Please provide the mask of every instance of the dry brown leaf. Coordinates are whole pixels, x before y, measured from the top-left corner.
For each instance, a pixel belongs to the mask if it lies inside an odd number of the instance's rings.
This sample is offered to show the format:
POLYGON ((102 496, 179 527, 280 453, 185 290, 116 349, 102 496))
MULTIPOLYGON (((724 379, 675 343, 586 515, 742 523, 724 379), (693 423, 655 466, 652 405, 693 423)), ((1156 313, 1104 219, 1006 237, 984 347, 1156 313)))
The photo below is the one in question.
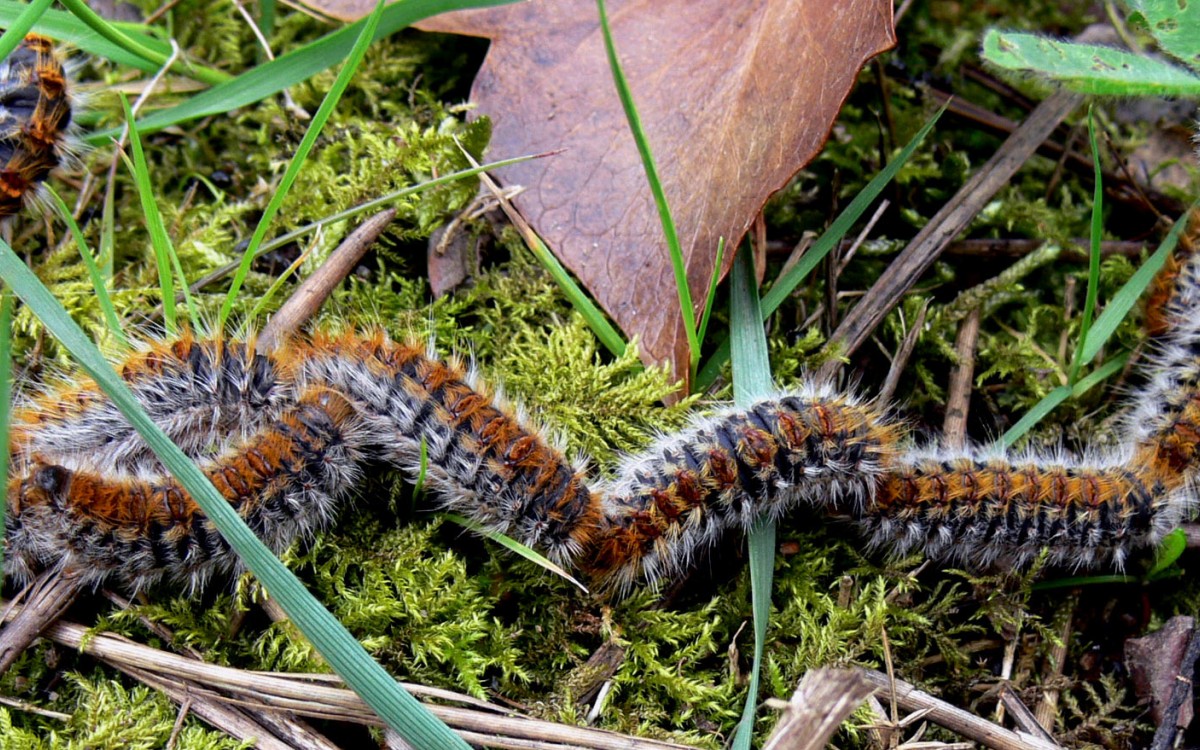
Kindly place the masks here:
MULTIPOLYGON (((718 237, 727 238, 726 273, 736 246, 770 195, 784 186, 818 152, 864 61, 895 44, 891 0, 751 0, 612 0, 607 4, 616 44, 678 228, 698 317, 714 268, 718 237)), ((472 89, 472 101, 495 122, 489 160, 564 148, 563 154, 505 168, 497 179, 528 188, 513 201, 556 254, 627 334, 639 336, 645 362, 667 362, 685 379, 689 357, 672 271, 658 215, 607 64, 594 0, 535 0, 514 5, 453 13, 426 20, 418 28, 491 38, 493 43, 472 89)))

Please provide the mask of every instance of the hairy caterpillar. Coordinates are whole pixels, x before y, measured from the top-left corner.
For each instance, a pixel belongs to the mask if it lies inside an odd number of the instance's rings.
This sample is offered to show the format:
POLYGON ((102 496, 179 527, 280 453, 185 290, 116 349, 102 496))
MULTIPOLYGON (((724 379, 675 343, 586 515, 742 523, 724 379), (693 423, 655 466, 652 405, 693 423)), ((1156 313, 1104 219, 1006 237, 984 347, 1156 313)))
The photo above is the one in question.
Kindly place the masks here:
MULTIPOLYGON (((1200 256, 1190 255, 1169 272, 1161 345, 1148 386, 1134 402, 1124 447, 1100 456, 1039 459, 968 450, 951 453, 914 449, 903 427, 883 408, 818 384, 704 418, 624 462, 615 479, 590 482, 582 469, 457 364, 439 361, 418 347, 391 342, 380 334, 300 337, 263 356, 249 343, 184 338, 135 355, 122 366, 122 375, 153 418, 193 456, 255 531, 276 548, 329 522, 365 461, 387 463, 416 474, 425 448, 427 482, 444 504, 590 575, 602 590, 618 593, 676 575, 721 535, 803 503, 849 517, 874 545, 978 564, 1022 564, 1044 548, 1054 561, 1078 567, 1123 563, 1131 550, 1155 544, 1191 508, 1200 442, 1200 352, 1191 316, 1200 256)), ((9 488, 9 571, 21 577, 53 565, 81 568, 96 582, 112 577, 134 588, 165 578, 197 586, 235 563, 224 542, 103 396, 91 387, 64 382, 15 411, 9 488)))
POLYGON ((71 82, 63 62, 57 57, 51 40, 36 34, 26 36, 12 54, 0 62, 0 218, 16 215, 50 173, 67 159, 71 151, 69 135, 72 122, 71 82))

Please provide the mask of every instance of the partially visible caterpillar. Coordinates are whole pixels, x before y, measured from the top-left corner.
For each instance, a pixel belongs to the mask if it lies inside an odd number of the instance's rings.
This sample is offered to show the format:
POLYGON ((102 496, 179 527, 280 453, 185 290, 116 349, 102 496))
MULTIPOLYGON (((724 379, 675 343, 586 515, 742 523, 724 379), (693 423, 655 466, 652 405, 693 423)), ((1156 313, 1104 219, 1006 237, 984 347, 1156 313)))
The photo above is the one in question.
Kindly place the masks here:
POLYGON ((0 219, 15 215, 28 202, 48 176, 69 157, 72 116, 72 95, 70 78, 50 39, 36 34, 27 35, 14 51, 0 63, 0 219))
MULTIPOLYGON (((590 575, 601 590, 618 594, 677 575, 721 535, 802 504, 848 516, 874 545, 976 564, 1024 564, 1045 548, 1054 562, 1080 567, 1124 563, 1130 551, 1156 544, 1192 506, 1200 457, 1200 339, 1191 316, 1200 256, 1192 253, 1170 273, 1161 347, 1149 385, 1135 401, 1122 449, 1090 458, 1026 459, 970 450, 944 453, 912 448, 904 427, 880 407, 818 384, 707 417, 624 462, 615 479, 589 484, 583 470, 458 365, 439 361, 418 347, 393 343, 380 334, 298 337, 267 355, 255 354, 253 344, 187 338, 156 346, 127 360, 121 373, 150 415, 195 458, 256 532, 277 549, 327 523, 366 461, 386 462, 414 475, 420 470, 442 503, 590 575)), ((107 400, 93 388, 65 383, 15 411, 9 489, 9 571, 23 578, 54 564, 83 569, 96 583, 111 577, 136 588, 164 578, 199 586, 235 561, 202 513, 168 476, 107 400)))

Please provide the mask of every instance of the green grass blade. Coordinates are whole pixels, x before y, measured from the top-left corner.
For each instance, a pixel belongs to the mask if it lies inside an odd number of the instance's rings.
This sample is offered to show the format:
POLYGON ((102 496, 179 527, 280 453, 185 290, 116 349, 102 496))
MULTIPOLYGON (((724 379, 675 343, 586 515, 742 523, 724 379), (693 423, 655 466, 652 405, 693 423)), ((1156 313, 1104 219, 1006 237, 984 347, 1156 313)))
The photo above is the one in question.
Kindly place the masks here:
POLYGON ((1173 227, 1156 250, 1111 299, 1090 329, 1088 341, 1077 356, 1084 364, 1090 363, 1112 336, 1120 324, 1134 307, 1177 246, 1179 238, 1187 226, 1189 215, 1200 207, 1200 200, 1196 200, 1173 227))
POLYGON ((657 209, 664 233, 676 283, 678 298, 688 342, 691 374, 694 375, 700 352, 695 313, 683 254, 671 212, 657 172, 651 149, 616 51, 605 7, 604 0, 596 0, 602 34, 613 80, 638 150, 657 209))
POLYGON ((139 132, 127 99, 122 95, 121 100, 126 120, 129 126, 129 139, 133 156, 130 167, 137 189, 155 257, 164 312, 164 323, 167 334, 172 335, 177 332, 177 315, 172 271, 169 258, 175 254, 158 209, 139 132))
MULTIPOLYGON (((1200 207, 1198 198, 1175 224, 1156 250, 1114 296, 1090 329, 1087 341, 1076 354, 1075 359, 1083 364, 1089 364, 1113 335, 1120 324, 1135 306, 1144 292, 1151 284, 1177 245, 1179 238, 1188 225, 1188 217, 1200 207)), ((1060 386, 1049 393, 999 439, 1004 447, 1010 447, 1070 395, 1081 395, 1094 385, 1121 370, 1127 360, 1128 354, 1115 358, 1075 383, 1074 388, 1060 386)))
POLYGON ((368 655, 348 631, 325 609, 253 533, 202 472, 146 415, 129 389, 83 332, 33 273, 4 242, 0 241, 0 277, 22 300, 110 398, 172 474, 204 511, 251 571, 279 603, 300 631, 311 641, 334 670, 355 690, 387 724, 415 747, 467 750, 468 746, 412 698, 368 655))
MULTIPOLYGON (((8 457, 9 453, 9 430, 12 399, 12 378, 11 323, 13 303, 13 295, 0 291, 0 456, 8 457)), ((5 517, 7 510, 7 503, 0 503, 0 539, 6 539, 6 526, 5 517)), ((0 487, 8 487, 8 461, 6 457, 0 464, 0 487)), ((4 571, 4 545, 0 545, 0 571, 4 571)))
POLYGON ((373 38, 384 10, 384 0, 379 0, 374 11, 365 19, 354 45, 335 81, 312 120, 278 187, 274 192, 255 230, 218 315, 216 330, 222 331, 235 303, 237 295, 250 269, 258 247, 262 244, 269 227, 288 194, 317 139, 361 62, 373 38))
MULTIPOLYGON (((82 0, 60 0, 63 6, 94 32, 112 44, 135 56, 152 63, 156 69, 164 67, 170 59, 170 52, 161 50, 145 44, 111 24, 96 13, 82 0)), ((233 77, 227 73, 195 64, 188 64, 180 67, 191 78, 209 85, 217 85, 230 81, 233 77)))
POLYGON ((46 184, 46 190, 59 214, 73 236, 87 271, 103 315, 110 332, 122 345, 127 345, 128 341, 126 337, 108 291, 107 284, 95 259, 92 255, 81 230, 68 207, 52 186, 46 184))
POLYGON ((1093 108, 1089 105, 1088 114, 1088 129, 1094 167, 1094 193, 1091 217, 1088 283, 1078 345, 1073 355, 1067 382, 1073 385, 1077 382, 1080 370, 1084 363, 1082 354, 1086 347, 1097 302, 1100 271, 1100 250, 1103 228, 1103 196, 1102 171, 1097 142, 1093 108))
POLYGON ((601 342, 614 356, 621 356, 625 351, 627 343, 616 328, 611 324, 606 316, 577 283, 567 270, 539 238, 535 236, 532 244, 527 244, 537 259, 547 271, 571 304, 578 311, 601 342))
POLYGON ((712 275, 705 299, 704 308, 697 335, 698 342, 704 342, 715 299, 715 293, 721 273, 725 248, 725 238, 721 237, 718 241, 715 261, 712 275))
MULTIPOLYGON (((346 60, 368 19, 364 19, 256 67, 223 84, 195 95, 177 106, 148 115, 139 124, 144 133, 204 116, 223 113, 261 100, 346 60)), ((386 8, 371 39, 381 38, 430 16, 453 10, 509 4, 515 0, 399 0, 386 8)), ((96 146, 107 142, 117 131, 111 130, 91 134, 86 140, 96 146)))
POLYGON ((316 245, 312 244, 296 258, 271 284, 267 290, 255 303, 244 325, 253 325, 262 316, 262 312, 287 280, 292 277, 309 256, 316 245))
POLYGON ((1146 578, 1152 578, 1162 573, 1174 564, 1187 548, 1188 541, 1186 532, 1179 527, 1164 536, 1157 549, 1155 563, 1146 574, 1146 578))
MULTIPOLYGON (((773 391, 763 318, 755 277, 753 258, 748 245, 744 245, 735 258, 731 281, 731 332, 734 400, 739 407, 746 407, 773 391)), ((746 701, 732 746, 733 750, 750 750, 763 652, 769 616, 775 546, 775 522, 763 519, 749 533, 749 551, 751 578, 754 641, 754 656, 746 701)))
POLYGON ((461 515, 452 513, 445 513, 441 516, 472 532, 492 540, 509 550, 573 584, 585 593, 590 593, 586 586, 561 567, 557 565, 535 550, 506 535, 488 528, 471 519, 461 515))
POLYGON ((993 29, 985 33, 982 48, 983 58, 997 67, 1016 73, 1031 74, 1054 81, 1073 91, 1090 95, 1119 96, 1176 96, 1194 98, 1200 96, 1200 77, 1193 75, 1186 69, 1149 56, 1130 53, 1111 47, 1065 42, 1034 34, 1000 32, 993 29))
POLYGON ((12 23, 5 26, 5 30, 0 37, 0 60, 6 59, 19 45, 24 38, 41 18, 54 0, 35 0, 26 6, 22 10, 12 23))
POLYGON ((1068 398, 1081 396, 1099 383, 1120 372, 1128 361, 1128 354, 1123 354, 1108 361, 1073 385, 1060 385, 1045 396, 1000 438, 999 442, 1005 448, 1009 448, 1054 409, 1068 398))
MULTIPOLYGON (((68 42, 87 54, 152 73, 156 72, 160 67, 152 62, 136 55, 98 35, 84 23, 68 12, 51 9, 45 12, 34 25, 33 31, 55 39, 68 42)), ((12 28, 29 6, 16 0, 0 0, 0 27, 12 28)), ((124 33, 142 45, 156 48, 159 52, 170 55, 170 47, 152 37, 125 29, 124 33)), ((113 25, 123 27, 122 23, 113 25)))
MULTIPOLYGON (((775 282, 762 300, 763 321, 770 316, 820 262, 844 237, 921 145, 945 111, 943 105, 905 146, 855 197, 822 235, 795 265, 775 282)), ((730 346, 727 340, 722 342, 697 375, 694 390, 701 391, 711 386, 730 357, 730 346)))
POLYGON ((275 0, 260 0, 259 6, 260 8, 260 24, 262 33, 269 38, 274 31, 276 18, 276 4, 275 0))

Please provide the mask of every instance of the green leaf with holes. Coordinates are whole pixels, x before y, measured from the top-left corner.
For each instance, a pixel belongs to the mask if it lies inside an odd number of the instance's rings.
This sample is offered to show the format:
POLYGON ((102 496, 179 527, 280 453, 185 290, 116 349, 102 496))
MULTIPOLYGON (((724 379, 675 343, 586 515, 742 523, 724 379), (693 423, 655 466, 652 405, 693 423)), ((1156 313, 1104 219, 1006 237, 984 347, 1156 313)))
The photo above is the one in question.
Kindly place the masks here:
POLYGON ((1033 34, 1000 32, 991 29, 983 39, 983 55, 987 61, 1007 71, 1032 74, 1061 84, 1071 90, 1092 95, 1119 96, 1166 96, 1192 98, 1200 97, 1200 78, 1186 69, 1158 59, 1134 54, 1110 47, 1069 43, 1033 34))
POLYGON ((1130 11, 1128 19, 1131 24, 1143 26, 1156 40, 1161 49, 1196 71, 1200 71, 1200 0, 1128 0, 1127 5, 1130 11))

